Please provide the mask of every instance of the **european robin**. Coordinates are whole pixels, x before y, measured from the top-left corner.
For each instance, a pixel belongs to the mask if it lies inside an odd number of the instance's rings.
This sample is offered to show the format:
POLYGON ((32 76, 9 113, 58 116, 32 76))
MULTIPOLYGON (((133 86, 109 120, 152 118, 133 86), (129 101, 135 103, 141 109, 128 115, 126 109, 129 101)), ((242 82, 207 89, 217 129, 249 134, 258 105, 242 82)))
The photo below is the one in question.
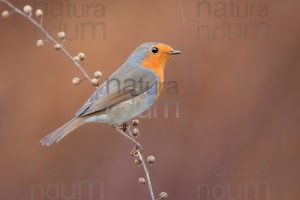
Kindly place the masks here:
POLYGON ((129 121, 138 116, 153 105, 160 95, 164 80, 164 68, 170 56, 181 53, 181 51, 175 50, 168 45, 156 42, 148 42, 150 43, 145 43, 136 48, 123 65, 116 71, 101 85, 97 89, 78 111, 75 115, 74 118, 58 129, 45 136, 40 142, 44 145, 49 146, 55 142, 58 142, 68 134, 85 123, 98 122, 106 123, 115 126, 117 126, 129 121))

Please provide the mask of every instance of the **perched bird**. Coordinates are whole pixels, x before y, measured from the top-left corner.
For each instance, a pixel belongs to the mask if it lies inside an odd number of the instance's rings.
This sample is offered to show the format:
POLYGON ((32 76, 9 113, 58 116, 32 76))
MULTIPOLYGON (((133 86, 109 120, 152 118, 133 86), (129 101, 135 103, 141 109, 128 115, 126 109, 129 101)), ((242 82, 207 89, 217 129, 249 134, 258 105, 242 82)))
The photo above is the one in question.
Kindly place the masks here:
POLYGON ((150 43, 145 43, 136 48, 123 65, 116 71, 100 86, 96 90, 93 94, 76 113, 74 118, 58 129, 45 136, 40 142, 44 145, 49 146, 55 142, 58 142, 68 134, 80 126, 86 123, 97 122, 107 123, 114 126, 117 126, 129 121, 138 116, 153 105, 160 95, 164 80, 164 67, 170 56, 181 53, 181 51, 175 50, 168 45, 156 42, 148 42, 150 43))

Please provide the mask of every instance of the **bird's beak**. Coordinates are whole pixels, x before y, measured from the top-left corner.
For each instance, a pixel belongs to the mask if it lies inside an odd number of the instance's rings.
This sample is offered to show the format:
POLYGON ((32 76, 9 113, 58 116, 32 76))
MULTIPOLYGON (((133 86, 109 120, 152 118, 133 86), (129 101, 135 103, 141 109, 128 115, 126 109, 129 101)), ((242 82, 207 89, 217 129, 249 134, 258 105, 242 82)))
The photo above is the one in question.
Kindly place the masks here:
POLYGON ((182 53, 182 51, 177 50, 173 50, 167 53, 170 55, 174 55, 182 53))

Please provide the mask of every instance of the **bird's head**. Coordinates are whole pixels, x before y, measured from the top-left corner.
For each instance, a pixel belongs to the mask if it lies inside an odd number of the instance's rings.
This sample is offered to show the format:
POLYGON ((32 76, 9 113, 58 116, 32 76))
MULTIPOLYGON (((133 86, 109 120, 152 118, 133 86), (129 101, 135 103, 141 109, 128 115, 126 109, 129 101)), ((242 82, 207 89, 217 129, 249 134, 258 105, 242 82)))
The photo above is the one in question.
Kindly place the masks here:
POLYGON ((173 55, 179 54, 182 52, 178 50, 174 50, 171 46, 162 43, 156 42, 149 42, 141 45, 134 51, 130 57, 130 60, 134 61, 135 63, 138 62, 140 66, 148 68, 154 70, 163 80, 163 72, 165 65, 170 57, 173 55))

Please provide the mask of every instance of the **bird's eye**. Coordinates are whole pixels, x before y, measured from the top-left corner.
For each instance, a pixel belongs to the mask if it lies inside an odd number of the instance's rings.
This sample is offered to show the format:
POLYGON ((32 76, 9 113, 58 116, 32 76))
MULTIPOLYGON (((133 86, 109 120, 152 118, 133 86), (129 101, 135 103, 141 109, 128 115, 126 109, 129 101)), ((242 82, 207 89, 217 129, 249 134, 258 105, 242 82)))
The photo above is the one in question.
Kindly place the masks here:
POLYGON ((157 47, 153 47, 151 50, 153 54, 154 53, 155 54, 159 51, 157 47))

